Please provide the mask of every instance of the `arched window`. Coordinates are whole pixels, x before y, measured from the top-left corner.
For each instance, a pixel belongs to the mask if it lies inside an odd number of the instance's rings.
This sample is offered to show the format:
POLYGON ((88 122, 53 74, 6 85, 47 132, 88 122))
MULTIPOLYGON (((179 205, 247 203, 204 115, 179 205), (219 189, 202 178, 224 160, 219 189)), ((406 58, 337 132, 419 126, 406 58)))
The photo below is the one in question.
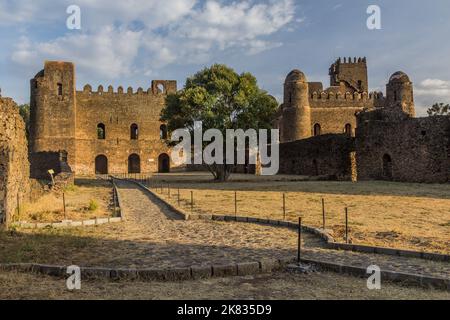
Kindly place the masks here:
POLYGON ((315 124, 314 127, 314 136, 318 136, 321 135, 321 128, 320 124, 315 124))
POLYGON ((140 156, 136 154, 131 154, 128 159, 128 173, 132 174, 137 173, 141 173, 140 160, 140 156))
POLYGON ((352 134, 352 125, 350 124, 346 124, 344 129, 344 133, 351 136, 352 134))
POLYGON ((160 128, 160 138, 163 140, 167 140, 168 135, 167 130, 167 126, 165 125, 161 125, 160 128))
POLYGON ((104 155, 100 155, 95 158, 95 174, 105 175, 108 174, 108 160, 106 156, 104 155))
POLYGON ((161 154, 158 159, 158 172, 161 173, 169 173, 170 171, 170 157, 166 154, 161 154))
POLYGON ((106 139, 106 128, 104 124, 102 123, 101 123, 97 125, 97 137, 99 140, 103 140, 106 139))
POLYGON ((393 178, 393 168, 392 159, 390 155, 389 154, 385 154, 383 157, 383 169, 382 167, 383 173, 383 179, 390 180, 394 179, 393 178))
POLYGON ((57 85, 58 89, 58 95, 61 96, 63 95, 63 87, 62 83, 58 83, 57 85))
POLYGON ((132 124, 130 128, 130 136, 131 140, 138 140, 138 125, 136 124, 132 124))
POLYGON ((157 86, 158 93, 159 93, 161 94, 165 92, 165 88, 163 84, 161 83, 160 82, 157 86))

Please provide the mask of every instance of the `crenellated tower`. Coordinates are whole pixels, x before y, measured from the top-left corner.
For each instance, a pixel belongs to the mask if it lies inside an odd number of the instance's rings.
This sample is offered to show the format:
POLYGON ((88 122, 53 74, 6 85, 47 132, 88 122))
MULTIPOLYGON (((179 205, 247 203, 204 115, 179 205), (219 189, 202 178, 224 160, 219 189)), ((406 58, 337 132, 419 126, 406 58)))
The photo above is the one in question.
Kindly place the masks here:
POLYGON ((368 71, 366 58, 355 58, 339 58, 336 62, 332 64, 329 70, 330 80, 330 85, 333 87, 340 87, 341 93, 345 94, 346 92, 355 93, 355 92, 362 93, 368 93, 368 71))
POLYGON ((74 165, 76 152, 75 143, 76 119, 76 97, 75 68, 73 63, 65 62, 46 61, 44 69, 37 74, 31 81, 30 118, 31 123, 30 130, 30 146, 32 152, 51 151, 59 151, 64 150, 69 154, 68 163, 74 165))

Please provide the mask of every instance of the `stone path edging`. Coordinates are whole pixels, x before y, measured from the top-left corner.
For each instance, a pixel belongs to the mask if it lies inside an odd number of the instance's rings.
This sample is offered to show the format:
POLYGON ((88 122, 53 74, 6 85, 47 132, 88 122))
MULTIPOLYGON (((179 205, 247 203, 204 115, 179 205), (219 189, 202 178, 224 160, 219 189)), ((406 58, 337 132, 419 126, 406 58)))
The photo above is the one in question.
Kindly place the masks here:
MULTIPOLYGON (((262 259, 261 261, 255 262, 246 262, 220 265, 196 266, 168 269, 137 269, 90 267, 81 267, 81 280, 138 281, 162 281, 169 282, 240 276, 246 276, 262 274, 267 274, 277 271, 282 270, 295 261, 291 259, 262 259)), ((381 275, 382 281, 386 281, 425 288, 432 288, 449 291, 450 293, 450 279, 438 278, 398 272, 382 270, 381 275)), ((35 264, 0 264, 0 270, 39 274, 60 278, 64 278, 68 277, 67 268, 62 266, 35 264)), ((363 268, 313 260, 301 259, 302 263, 311 264, 316 266, 323 270, 330 271, 341 274, 345 274, 362 278, 368 277, 367 270, 363 268)))
MULTIPOLYGON (((397 256, 416 258, 427 260, 436 261, 450 262, 450 255, 431 253, 409 250, 378 247, 365 245, 349 244, 337 242, 331 235, 322 229, 308 226, 302 226, 302 230, 316 235, 326 242, 328 249, 350 251, 397 256)), ((173 211, 186 220, 204 219, 208 220, 240 222, 261 224, 288 228, 297 230, 299 224, 285 221, 273 220, 260 218, 218 215, 193 215, 180 208, 177 208, 139 182, 131 180, 126 180, 136 184, 151 194, 173 211)))
POLYGON ((48 227, 57 228, 79 227, 99 225, 111 223, 118 223, 124 221, 123 211, 121 205, 121 201, 119 193, 117 191, 117 187, 113 179, 112 183, 113 185, 113 191, 117 200, 117 209, 119 213, 119 217, 112 217, 98 218, 79 221, 65 220, 61 222, 50 223, 31 223, 23 221, 19 221, 12 224, 14 226, 20 227, 26 229, 43 229, 48 227))

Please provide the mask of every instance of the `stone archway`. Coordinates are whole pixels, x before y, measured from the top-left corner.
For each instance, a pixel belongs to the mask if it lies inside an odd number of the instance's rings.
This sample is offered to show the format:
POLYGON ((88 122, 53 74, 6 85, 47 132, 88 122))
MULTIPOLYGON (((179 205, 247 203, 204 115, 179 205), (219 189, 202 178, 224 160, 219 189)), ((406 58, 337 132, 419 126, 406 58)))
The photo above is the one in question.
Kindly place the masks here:
POLYGON ((128 159, 128 173, 133 174, 137 173, 141 173, 141 169, 140 156, 136 154, 131 154, 128 159))
POLYGON ((108 174, 108 160, 106 156, 104 155, 100 155, 95 158, 95 174, 104 175, 108 174))
POLYGON ((166 154, 161 154, 158 159, 158 172, 161 173, 169 173, 170 171, 170 157, 166 154))

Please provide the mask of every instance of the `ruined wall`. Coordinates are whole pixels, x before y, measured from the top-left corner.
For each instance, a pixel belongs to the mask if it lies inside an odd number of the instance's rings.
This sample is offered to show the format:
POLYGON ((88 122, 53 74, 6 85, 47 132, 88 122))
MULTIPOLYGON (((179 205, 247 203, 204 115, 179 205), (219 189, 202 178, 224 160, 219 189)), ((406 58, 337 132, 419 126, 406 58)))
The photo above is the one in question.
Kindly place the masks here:
POLYGON ((354 136, 354 131, 356 127, 356 113, 368 108, 372 108, 384 105, 384 98, 381 93, 361 94, 358 93, 342 95, 331 92, 323 92, 321 93, 313 92, 310 99, 311 113, 311 131, 314 136, 314 125, 320 125, 320 134, 338 134, 345 133, 346 125, 350 125, 352 135, 354 136))
POLYGON ((97 173, 125 173, 129 171, 129 156, 137 158, 139 172, 155 172, 162 168, 170 166, 170 150, 160 137, 160 113, 165 103, 166 94, 177 92, 176 81, 154 80, 147 92, 140 88, 136 92, 130 87, 125 93, 121 86, 115 92, 111 86, 105 92, 101 85, 96 92, 87 84, 82 91, 76 91, 75 65, 68 62, 47 62, 43 71, 39 72, 31 82, 31 144, 33 153, 65 150, 68 154, 68 163, 76 175, 93 175, 97 173), (104 126, 105 136, 103 140, 98 138, 98 125, 104 126), (131 125, 136 125, 137 139, 131 139, 131 125), (96 163, 100 164, 101 170, 96 170, 96 163))
POLYGON ((27 142, 25 134, 25 125, 23 120, 19 113, 17 106, 12 99, 0 97, 0 214, 1 216, 0 221, 5 222, 9 224, 17 213, 17 201, 23 203, 29 201, 30 193, 29 166, 27 142))
POLYGON ((340 135, 324 135, 287 143, 280 144, 280 174, 291 174, 311 176, 330 176, 336 179, 347 180, 351 179, 352 169, 352 152, 354 152, 354 138, 342 134, 340 135))
MULTIPOLYGON (((110 86, 108 92, 103 92, 101 87, 94 93, 88 85, 84 90, 77 93, 77 120, 76 143, 77 154, 75 170, 77 174, 94 174, 95 170, 94 164, 97 156, 105 156, 108 160, 108 173, 123 173, 128 172, 128 157, 134 153, 140 157, 141 172, 157 172, 159 168, 159 155, 164 154, 170 155, 169 148, 161 138, 160 131, 160 113, 164 106, 167 91, 159 89, 154 83, 151 89, 144 91, 140 89, 135 93, 130 87, 125 94, 120 87, 116 93, 110 86), (105 128, 105 139, 97 139, 97 127, 101 123, 105 128), (137 125, 137 139, 131 139, 131 125, 137 125)), ((168 82, 169 92, 176 92, 176 83, 168 82)))
POLYGON ((389 119, 379 120, 384 117, 379 110, 372 118, 377 120, 366 120, 371 118, 366 116, 364 121, 360 121, 357 129, 356 150, 358 173, 358 180, 368 180, 379 179, 405 182, 434 183, 444 183, 449 181, 450 175, 450 117, 408 118, 401 121, 389 121, 389 119))

